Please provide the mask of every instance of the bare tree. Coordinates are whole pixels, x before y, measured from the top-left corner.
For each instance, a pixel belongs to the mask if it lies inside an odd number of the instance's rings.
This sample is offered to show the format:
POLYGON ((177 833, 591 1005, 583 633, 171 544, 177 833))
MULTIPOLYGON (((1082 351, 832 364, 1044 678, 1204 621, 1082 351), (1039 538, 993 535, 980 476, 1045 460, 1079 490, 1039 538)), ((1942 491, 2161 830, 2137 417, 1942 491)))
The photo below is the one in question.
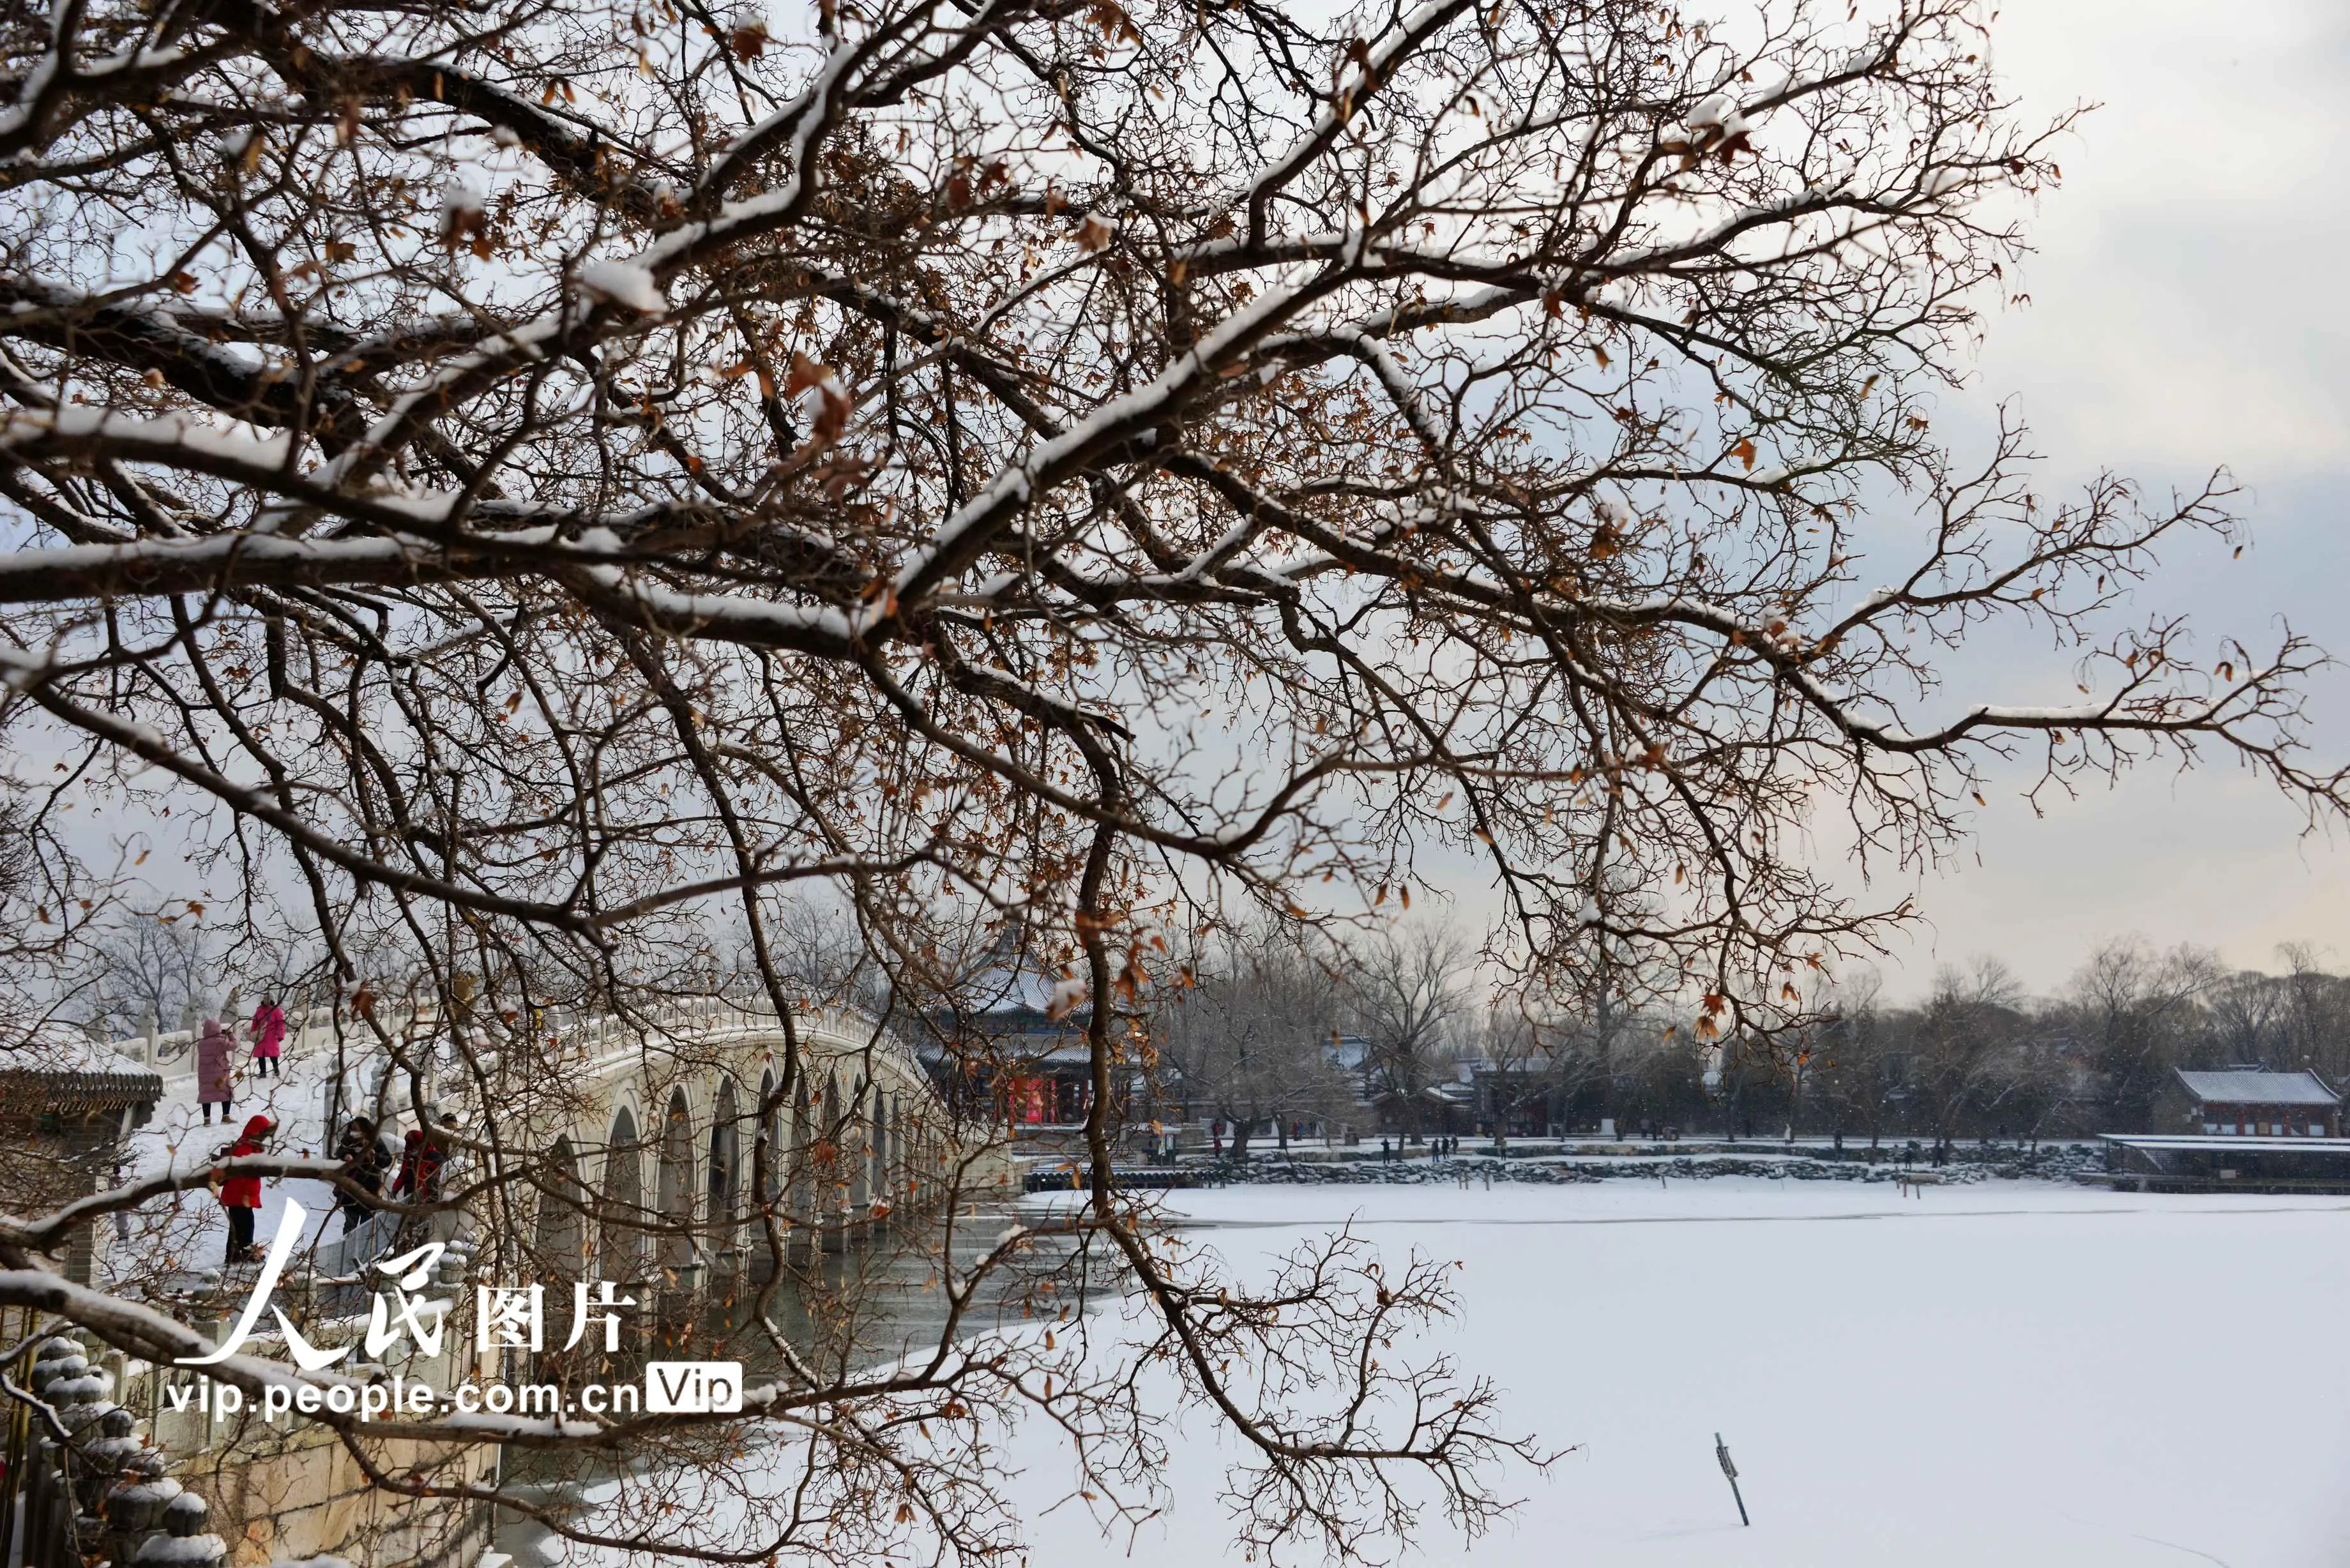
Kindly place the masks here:
POLYGON ((1565 1116, 1577 1098, 1596 1088, 1607 1106, 1608 1091, 1619 1068, 1623 1038, 1641 1027, 1602 995, 1587 1012, 1531 1014, 1523 1003, 1506 997, 1487 1010, 1475 1040, 1486 1085, 1480 1107, 1492 1117, 1492 1134, 1496 1148, 1505 1147, 1516 1116, 1533 1106, 1544 1110, 1545 1125, 1565 1116))
POLYGON ((2025 1081, 2016 1064, 2028 1034, 2022 986, 2006 964, 1993 955, 1978 955, 1964 968, 1946 964, 1938 972, 1933 992, 1912 1025, 1908 1080, 1918 1097, 1921 1127, 1934 1137, 1938 1162, 1944 1158, 1963 1117, 1991 1115, 2025 1081))
MULTIPOLYGON (((769 924, 767 949, 777 972, 797 986, 811 1002, 859 1004, 879 1016, 890 1015, 894 1003, 885 971, 874 962, 858 926, 854 907, 797 890, 778 902, 769 924)), ((755 981, 759 971, 759 952, 738 928, 729 981, 755 981)))
POLYGON ((2285 1017, 2288 1008, 2287 989, 2272 977, 2256 971, 2240 971, 2217 979, 2203 1000, 2214 1044, 2225 1062, 2285 1064, 2292 1055, 2285 1017))
POLYGON ((1889 1126, 1894 1106, 1887 1011, 1882 1004, 1882 977, 1871 967, 1855 966, 1835 975, 1825 990, 1814 1072, 1817 1103, 1826 1107, 1833 1132, 1841 1133, 1847 1125, 1867 1135, 1871 1149, 1877 1148, 1889 1126))
POLYGON ((1505 1006, 1488 1008, 1474 1033, 1472 1065, 1477 1069, 1480 1086, 1477 1113, 1491 1119, 1491 1133, 1495 1149, 1505 1149, 1514 1116, 1529 1106, 1549 1106, 1555 1091, 1562 1054, 1572 1049, 1562 1032, 1547 1034, 1521 1011, 1505 1006))
POLYGON ((219 1008, 226 989, 216 965, 219 947, 198 919, 182 911, 144 915, 119 906, 115 917, 89 939, 88 948, 95 977, 86 996, 87 1017, 92 1024, 119 1037, 155 1025, 170 1030, 190 1027, 190 1019, 207 1006, 219 1008))
POLYGON ((2213 954, 2184 945, 2158 953, 2142 937, 2129 936, 2103 941, 2072 979, 2069 1000, 2075 1031, 2085 1047, 2087 1067, 2096 1085, 2099 1110, 2116 1126, 2135 1130, 2150 1126, 2155 1100, 2177 1066, 2184 1065, 2201 1029, 2199 1001, 2220 982, 2224 973, 2213 954))
MULTIPOLYGON (((463 7, 87 0, 0 26, 0 490, 10 517, 2 723, 114 815, 175 812, 234 925, 298 920, 421 1119, 435 1061, 451 1125, 499 1158, 478 1202, 568 1189, 538 1127, 563 1084, 537 1021, 688 992, 726 968, 705 909, 730 904, 753 982, 782 1011, 796 995, 774 925, 793 886, 833 887, 893 994, 960 971, 952 931, 1011 931, 1019 969, 1081 1023, 1094 1088, 1089 1199, 1055 1232, 1140 1293, 1184 1381, 1246 1444, 1241 1534, 1359 1553, 1409 1525, 1409 1470, 1472 1528, 1495 1511, 1490 1391, 1346 1349, 1443 1303, 1430 1275, 1373 1284, 1341 1244, 1262 1298, 1158 1251, 1110 1181, 1111 1081, 1129 1068, 1154 941, 1229 907, 1315 921, 1405 903, 1423 846, 1482 857, 1504 907, 1490 956, 1530 996, 1583 995, 1596 962, 1641 984, 1628 1002, 1759 1041, 1804 1017, 1795 977, 1907 912, 1853 902, 1804 858, 1813 813, 1835 801, 1872 864, 1947 854, 1991 763, 2031 753, 2044 792, 2164 754, 2240 759, 2314 815, 2340 810, 2342 780, 2302 760, 2298 683, 2320 655, 2290 631, 2262 650, 2116 620, 2119 597, 2174 540, 2234 536, 2225 480, 2156 504, 2111 476, 2068 502, 2042 493, 2014 420, 1970 462, 1936 440, 1928 415, 2024 244, 2013 213, 2055 178, 2051 127, 2020 124, 1991 74, 1987 5, 1881 0, 1864 16, 1433 2, 1309 15, 1258 5, 825 0, 810 37, 690 4, 646 14, 584 0, 487 0, 463 7), (1943 704, 1938 651, 1990 628, 2052 639, 2089 690, 2072 705, 1943 704), (359 957, 373 943, 411 962, 383 981, 464 1028, 409 1041, 359 957), (1374 1432, 1353 1422, 1380 1395, 1419 1416, 1374 1432), (1860 540, 1899 533, 1915 554, 1868 560, 1860 540)), ((746 1555, 1006 1557, 1016 1545, 984 1464, 907 1450, 980 1400, 1035 1404, 1036 1349, 967 1356, 949 1345, 882 1386, 839 1366, 789 1381, 758 1411, 812 1445, 810 1485, 760 1511, 746 1555)), ((1395 963, 1356 998, 1409 1105, 1440 1058, 1457 954, 1399 937, 1395 963)), ((27 1214, 0 1224, 0 1303, 39 1305, 147 1357, 185 1344, 117 1302, 61 1294, 38 1259, 60 1224, 27 1214)), ((1090 1490, 1122 1501, 1149 1486, 1153 1427, 1114 1378, 1091 1409, 1125 1440, 1079 1446, 1090 1490)), ((524 1433, 487 1422, 409 1437, 597 1449, 652 1436, 524 1433)), ((691 1509, 656 1524, 667 1551, 717 1552, 691 1509)), ((795 1046, 763 1119, 807 1088, 795 1046)))
POLYGON ((2279 1020, 2284 1034, 2282 1066, 2315 1068, 2335 1085, 2350 1077, 2350 984, 2326 968, 2317 949, 2308 942, 2289 942, 2279 946, 2276 953, 2285 965, 2279 1020))
POLYGON ((1704 1108, 1709 1096, 1707 1074, 1709 1064, 1716 1060, 1716 1048, 1699 1039, 1691 1030, 1652 1018, 1635 1018, 1617 1033, 1614 1044, 1614 1099, 1619 1117, 1658 1132, 1687 1125, 1704 1108))
POLYGON ((1332 1062, 1331 1044, 1340 1020, 1327 964, 1294 934, 1269 926, 1223 940, 1215 962, 1198 966, 1194 985, 1167 994, 1155 1022, 1163 1040, 1162 1057, 1179 1072, 1187 1101, 1233 1125, 1232 1153, 1243 1159, 1257 1126, 1269 1122, 1285 1149, 1290 1120, 1302 1116, 1321 1120, 1342 1114, 1351 1100, 1348 1085, 1332 1062))
POLYGON ((1425 921, 1385 927, 1351 955, 1345 999, 1353 1032, 1366 1042, 1364 1075, 1367 1092, 1397 1120, 1411 1143, 1419 1142, 1427 1122, 1429 1091, 1451 1079, 1465 1002, 1464 982, 1470 961, 1469 949, 1458 931, 1446 922, 1425 921))

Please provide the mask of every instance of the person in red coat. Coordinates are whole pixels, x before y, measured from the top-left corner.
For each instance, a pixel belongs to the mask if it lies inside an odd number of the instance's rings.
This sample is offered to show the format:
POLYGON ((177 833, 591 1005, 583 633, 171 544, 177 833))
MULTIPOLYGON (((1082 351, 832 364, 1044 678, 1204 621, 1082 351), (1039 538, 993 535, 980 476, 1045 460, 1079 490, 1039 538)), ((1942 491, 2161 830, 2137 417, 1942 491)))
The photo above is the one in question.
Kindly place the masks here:
POLYGON ((447 1153, 439 1141, 422 1130, 411 1130, 405 1135, 403 1158, 392 1189, 392 1196, 412 1202, 425 1202, 439 1197, 439 1176, 447 1153))
POLYGON ((424 1139, 421 1131, 411 1129, 405 1134, 401 1157, 391 1189, 393 1199, 407 1199, 415 1188, 420 1148, 424 1139))
MULTIPOLYGON (((405 1135, 403 1158, 390 1193, 394 1199, 411 1203, 424 1203, 439 1198, 439 1177, 447 1154, 442 1145, 426 1131, 412 1129, 405 1135)), ((423 1216, 411 1214, 402 1217, 393 1243, 395 1250, 403 1250, 422 1237, 427 1223, 423 1216)))
MULTIPOLYGON (((220 1199, 227 1214, 229 1233, 224 1261, 228 1264, 258 1259, 261 1251, 255 1240, 255 1220, 261 1202, 261 1179, 258 1175, 238 1174, 224 1179, 220 1187, 220 1199)), ((227 1157, 233 1158, 265 1153, 276 1126, 268 1116, 256 1115, 249 1118, 239 1139, 227 1148, 227 1157)))

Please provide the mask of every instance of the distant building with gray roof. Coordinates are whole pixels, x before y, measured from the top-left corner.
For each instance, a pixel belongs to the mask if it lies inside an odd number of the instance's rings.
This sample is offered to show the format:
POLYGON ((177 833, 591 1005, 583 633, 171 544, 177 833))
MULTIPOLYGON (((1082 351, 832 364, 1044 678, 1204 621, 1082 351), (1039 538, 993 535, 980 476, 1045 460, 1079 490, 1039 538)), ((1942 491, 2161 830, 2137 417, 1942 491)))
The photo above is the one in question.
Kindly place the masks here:
POLYGON ((2212 1136, 2334 1137, 2339 1135, 2340 1096, 2312 1071, 2275 1072, 2261 1067, 2235 1067, 2218 1071, 2178 1070, 2176 1076, 2186 1101, 2182 1116, 2188 1129, 2212 1136))

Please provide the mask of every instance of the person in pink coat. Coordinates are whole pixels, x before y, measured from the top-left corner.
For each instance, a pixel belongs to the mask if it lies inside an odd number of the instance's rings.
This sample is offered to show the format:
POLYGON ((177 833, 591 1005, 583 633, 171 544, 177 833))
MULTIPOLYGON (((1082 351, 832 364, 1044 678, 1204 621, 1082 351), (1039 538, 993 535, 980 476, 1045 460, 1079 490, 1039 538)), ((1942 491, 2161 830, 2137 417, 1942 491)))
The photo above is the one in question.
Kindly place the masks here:
POLYGON ((271 1076, 273 1069, 282 1078, 281 1049, 287 1028, 284 1012, 274 1002, 265 999, 256 1008, 251 1022, 253 1050, 257 1077, 271 1076))
POLYGON ((198 1093, 205 1124, 211 1124, 213 1106, 219 1105, 223 1125, 228 1121, 232 1096, 231 1042, 217 1019, 205 1019, 196 1045, 196 1075, 198 1093))

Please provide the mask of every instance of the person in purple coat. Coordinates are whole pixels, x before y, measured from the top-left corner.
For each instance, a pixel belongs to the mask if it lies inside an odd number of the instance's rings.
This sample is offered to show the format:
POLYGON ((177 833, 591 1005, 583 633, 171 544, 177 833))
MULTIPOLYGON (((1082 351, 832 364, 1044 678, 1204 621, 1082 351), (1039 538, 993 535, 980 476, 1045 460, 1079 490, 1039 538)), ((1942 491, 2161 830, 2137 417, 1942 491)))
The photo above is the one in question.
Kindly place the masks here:
POLYGON ((283 1075, 279 1058, 287 1026, 282 1009, 274 1002, 265 999, 256 1008, 251 1022, 253 1052, 257 1076, 283 1075))
POLYGON ((233 1085, 231 1062, 232 1043, 217 1019, 206 1018, 203 1023, 196 1049, 197 1090, 206 1126, 211 1123, 213 1105, 218 1104, 224 1126, 229 1118, 233 1085))

